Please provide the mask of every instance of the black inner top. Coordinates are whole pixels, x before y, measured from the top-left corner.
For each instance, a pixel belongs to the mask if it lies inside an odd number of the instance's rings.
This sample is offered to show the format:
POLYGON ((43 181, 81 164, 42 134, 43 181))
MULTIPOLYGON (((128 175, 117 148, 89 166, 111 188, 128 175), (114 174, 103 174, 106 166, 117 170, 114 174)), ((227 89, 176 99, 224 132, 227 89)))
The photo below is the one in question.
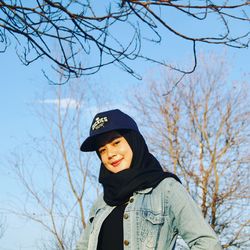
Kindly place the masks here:
POLYGON ((123 250, 123 216, 125 208, 127 204, 125 203, 114 208, 107 218, 105 220, 102 225, 99 235, 98 241, 98 245, 97 250, 123 250))

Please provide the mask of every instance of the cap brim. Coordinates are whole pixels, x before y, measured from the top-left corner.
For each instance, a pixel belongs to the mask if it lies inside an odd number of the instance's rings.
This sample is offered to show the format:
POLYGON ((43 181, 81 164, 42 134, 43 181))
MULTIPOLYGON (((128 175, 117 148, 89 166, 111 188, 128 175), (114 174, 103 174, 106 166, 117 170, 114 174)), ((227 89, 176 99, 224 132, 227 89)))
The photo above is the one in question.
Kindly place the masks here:
POLYGON ((96 151, 96 142, 97 136, 91 136, 93 137, 88 137, 82 144, 80 148, 81 151, 85 152, 96 151))
POLYGON ((111 131, 118 130, 133 130, 139 132, 138 129, 129 128, 129 129, 126 127, 119 126, 119 128, 114 128, 105 130, 100 133, 90 136, 83 142, 80 148, 81 151, 85 152, 96 151, 98 149, 97 146, 97 141, 99 136, 111 131))

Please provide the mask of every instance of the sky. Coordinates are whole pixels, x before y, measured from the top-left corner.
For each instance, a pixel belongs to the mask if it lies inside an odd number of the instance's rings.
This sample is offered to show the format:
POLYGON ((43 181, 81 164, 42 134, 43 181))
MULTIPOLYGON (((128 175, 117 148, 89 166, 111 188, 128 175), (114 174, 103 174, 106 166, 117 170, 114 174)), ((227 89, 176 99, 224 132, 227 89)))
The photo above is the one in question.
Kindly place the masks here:
MULTIPOLYGON (((13 200, 20 200, 23 196, 22 188, 18 183, 11 170, 9 159, 12 159, 12 153, 21 152, 28 156, 31 152, 24 152, 25 145, 30 141, 30 137, 41 137, 46 136, 46 132, 39 119, 34 113, 33 109, 41 105, 42 92, 46 93, 46 99, 43 105, 48 105, 52 106, 57 102, 56 97, 51 94, 56 87, 49 84, 42 74, 39 62, 36 62, 28 67, 24 66, 18 59, 13 49, 9 48, 6 53, 0 55, 0 70, 1 74, 0 87, 0 112, 1 116, 0 145, 0 160, 2 163, 0 167, 0 198, 1 208, 9 209, 16 206, 13 200)), ((0 240, 0 250, 32 250, 36 249, 36 243, 41 238, 45 238, 46 234, 37 224, 33 223, 14 215, 11 215, 5 210, 0 209, 0 216, 6 224, 6 230, 4 236, 0 240)), ((92 77, 88 77, 88 81, 93 86, 97 85, 108 86, 105 91, 107 98, 98 101, 102 102, 104 107, 126 109, 126 101, 123 92, 132 85, 139 84, 137 80, 115 68, 111 71, 117 74, 110 76, 109 72, 92 77)), ((97 111, 96 107, 88 107, 92 114, 97 111)), ((72 106, 74 106, 74 100, 72 100, 72 106)), ((90 124, 91 115, 88 118, 90 124)), ((64 101, 68 102, 67 96, 64 101)))
MULTIPOLYGON (((8 159, 13 151, 21 150, 31 136, 39 137, 44 135, 44 129, 36 115, 32 112, 32 108, 39 104, 41 93, 47 92, 56 87, 49 84, 41 72, 42 61, 35 62, 27 67, 21 63, 15 53, 14 48, 10 47, 6 52, 0 55, 0 113, 1 117, 0 134, 0 162, 2 163, 0 167, 0 203, 6 207, 14 196, 22 195, 19 190, 19 186, 9 171, 8 159)), ((151 64, 147 64, 140 62, 133 62, 132 64, 144 78, 140 81, 114 66, 109 66, 93 76, 86 77, 88 83, 99 88, 104 96, 100 101, 105 107, 127 109, 127 96, 131 94, 131 90, 141 85, 145 80, 152 68, 157 72, 157 67, 151 64)), ((40 228, 26 220, 22 220, 15 216, 10 216, 0 211, 0 218, 3 217, 6 222, 6 231, 3 238, 0 241, 0 250, 34 250, 35 241, 42 236, 40 228)), ((211 46, 198 46, 198 52, 208 53, 207 52, 221 53, 224 49, 227 56, 228 62, 232 67, 229 73, 232 80, 239 78, 243 73, 250 77, 250 49, 243 50, 211 46)), ((166 53, 173 61, 177 56, 179 61, 186 61, 190 56, 190 50, 176 46, 172 44, 173 50, 158 51, 158 53, 166 53)), ((55 96, 49 94, 46 105, 51 105, 55 100, 55 96)), ((92 110, 92 114, 96 108, 91 106, 92 110)), ((91 114, 87 119, 91 120, 91 114)))

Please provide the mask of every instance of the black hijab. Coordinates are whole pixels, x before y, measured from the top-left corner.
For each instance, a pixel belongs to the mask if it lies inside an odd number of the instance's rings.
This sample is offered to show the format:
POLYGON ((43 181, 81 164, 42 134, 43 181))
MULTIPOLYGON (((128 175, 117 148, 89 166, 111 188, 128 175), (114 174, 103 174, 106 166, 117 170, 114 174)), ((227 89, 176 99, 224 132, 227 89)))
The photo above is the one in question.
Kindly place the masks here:
MULTIPOLYGON (((145 141, 142 135, 136 131, 130 130, 121 130, 117 132, 119 132, 126 140, 130 146, 133 152, 133 156, 130 168, 121 171, 117 173, 113 173, 106 169, 104 165, 101 163, 99 178, 99 182, 103 185, 104 193, 104 200, 107 204, 111 206, 115 206, 120 205, 128 201, 129 197, 132 196, 133 192, 141 190, 152 187, 153 188, 157 186, 163 179, 171 177, 175 179, 180 182, 179 178, 172 173, 168 172, 164 172, 160 164, 156 158, 149 152, 145 141)), ((100 157, 97 150, 98 155, 100 159, 100 157)))

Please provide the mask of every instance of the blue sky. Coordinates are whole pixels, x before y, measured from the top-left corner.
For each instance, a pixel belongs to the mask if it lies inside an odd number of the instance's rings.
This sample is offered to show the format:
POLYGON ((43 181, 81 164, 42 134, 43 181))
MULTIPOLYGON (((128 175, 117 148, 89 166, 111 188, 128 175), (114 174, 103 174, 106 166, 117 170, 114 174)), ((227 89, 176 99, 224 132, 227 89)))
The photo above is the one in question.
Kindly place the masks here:
MULTIPOLYGON (((40 105, 41 97, 43 92, 48 93, 57 86, 50 86, 42 74, 40 66, 41 62, 36 62, 28 67, 21 64, 12 48, 10 48, 5 54, 1 54, 0 67, 1 74, 0 91, 0 112, 1 116, 0 145, 0 159, 2 163, 0 167, 0 196, 1 208, 12 208, 15 204, 13 200, 22 199, 23 195, 21 187, 13 176, 8 159, 12 157, 12 152, 21 152, 29 156, 30 152, 24 152, 25 145, 30 141, 30 136, 35 137, 42 137, 47 135, 37 116, 34 114, 33 109, 40 105)), ((31 223, 25 219, 21 219, 17 216, 11 215, 0 209, 0 217, 4 218, 7 227, 4 236, 0 241, 0 250, 18 250, 16 249, 34 250, 36 242, 41 238, 45 238, 46 235, 37 224, 31 223)), ((112 75, 108 72, 103 76, 100 74, 93 77, 88 77, 87 81, 94 86, 106 85, 108 86, 105 91, 106 95, 110 97, 108 103, 106 103, 106 98, 100 100, 105 106, 122 108, 125 101, 123 92, 130 86, 134 84, 137 80, 122 72, 115 68, 112 75)), ((55 96, 47 93, 45 105, 52 105, 56 102, 55 96)), ((94 110, 95 106, 89 108, 94 110)))
MULTIPOLYGON (((0 84, 0 112, 1 116, 0 145, 0 160, 2 163, 0 167, 0 200, 1 204, 9 204, 10 198, 18 193, 19 186, 8 171, 8 164, 6 160, 12 151, 22 149, 22 145, 28 141, 29 135, 36 136, 43 136, 45 132, 38 119, 32 112, 31 106, 37 105, 38 100, 37 98, 43 91, 47 91, 55 87, 48 84, 41 72, 41 66, 43 62, 39 61, 32 64, 28 67, 22 65, 15 53, 13 48, 9 48, 6 53, 0 55, 0 71, 1 75, 0 84)), ((90 84, 98 86, 106 96, 100 101, 105 103, 106 106, 123 108, 126 104, 126 98, 136 86, 143 84, 145 77, 141 82, 126 73, 113 66, 111 66, 102 70, 96 75, 88 77, 87 80, 90 84)), ((0 241, 0 250, 29 250, 33 249, 34 240, 41 237, 41 231, 36 226, 24 220, 20 220, 16 217, 7 216, 7 229, 5 235, 0 241)), ((250 72, 250 52, 248 48, 243 50, 227 48, 226 52, 229 64, 232 65, 230 75, 231 79, 235 79, 239 78, 241 74, 246 73, 249 80, 250 72)), ((160 51, 157 53, 166 53, 166 57, 179 62, 186 61, 190 56, 191 52, 188 48, 184 46, 180 48, 180 44, 172 45, 172 50, 160 51)), ((142 63, 133 61, 132 65, 144 76, 153 68, 157 69, 156 65, 142 63)), ((198 52, 220 52, 224 50, 224 47, 206 46, 198 46, 198 52)), ((53 100, 54 96, 48 96, 48 100, 53 100)))

